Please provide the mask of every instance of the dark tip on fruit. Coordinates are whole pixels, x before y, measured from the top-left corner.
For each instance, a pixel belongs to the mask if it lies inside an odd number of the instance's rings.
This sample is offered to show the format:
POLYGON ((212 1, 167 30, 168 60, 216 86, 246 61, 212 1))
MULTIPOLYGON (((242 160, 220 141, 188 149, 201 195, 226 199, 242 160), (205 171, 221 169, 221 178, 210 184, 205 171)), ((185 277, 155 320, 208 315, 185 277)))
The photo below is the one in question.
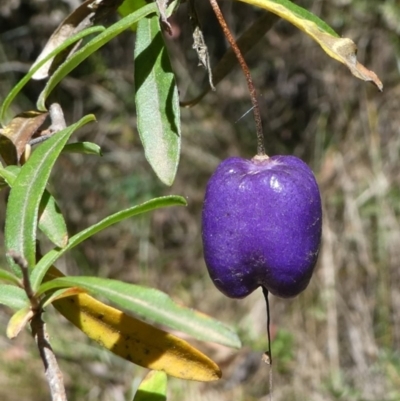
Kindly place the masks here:
POLYGON ((202 218, 202 232, 205 261, 210 275, 215 285, 226 295, 233 298, 244 298, 261 285, 273 294, 285 298, 296 296, 308 286, 317 258, 321 240, 322 218, 321 200, 317 183, 311 169, 301 160, 293 156, 257 156, 251 160, 234 157, 226 160, 220 164, 208 183, 205 196, 202 218))

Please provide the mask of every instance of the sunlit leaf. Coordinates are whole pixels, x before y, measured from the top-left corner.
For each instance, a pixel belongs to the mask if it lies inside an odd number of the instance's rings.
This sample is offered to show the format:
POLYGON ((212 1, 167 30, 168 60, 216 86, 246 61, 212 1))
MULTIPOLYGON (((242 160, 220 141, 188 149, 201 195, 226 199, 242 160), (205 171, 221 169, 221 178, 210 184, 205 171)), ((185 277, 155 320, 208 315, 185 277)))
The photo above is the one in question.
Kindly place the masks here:
POLYGON ((357 61, 356 55, 357 47, 351 39, 345 38, 340 38, 338 34, 322 20, 313 14, 288 0, 240 0, 240 1, 263 8, 275 14, 291 23, 314 39, 323 49, 329 56, 346 65, 354 76, 365 81, 372 81, 380 90, 384 89, 382 83, 374 72, 367 69, 357 61))
POLYGON ((154 15, 144 18, 138 23, 134 55, 135 59, 135 66, 134 71, 136 92, 135 97, 137 116, 137 125, 140 137, 144 147, 146 158, 161 181, 168 185, 173 183, 179 162, 181 137, 180 124, 179 98, 174 76, 162 36, 158 16, 154 15))
POLYGON ((138 388, 133 400, 134 401, 166 401, 167 383, 167 377, 164 372, 156 371, 150 371, 142 381, 138 388))
MULTIPOLYGON (((36 238, 38 215, 40 202, 52 168, 57 158, 65 144, 73 132, 85 124, 94 120, 94 116, 90 115, 84 117, 78 122, 55 134, 45 142, 38 147, 23 167, 14 182, 10 194, 7 204, 5 230, 5 238, 6 252, 12 251, 24 258, 27 262, 30 268, 34 267, 36 263, 36 238)), ((17 276, 21 276, 20 269, 9 256, 9 263, 14 272, 17 276)))
POLYGON ((160 208, 171 206, 186 205, 185 199, 179 196, 172 195, 153 199, 142 204, 118 212, 105 218, 96 224, 76 234, 69 239, 67 246, 62 249, 57 248, 50 251, 45 255, 40 260, 32 273, 31 280, 32 286, 34 290, 38 289, 46 272, 54 262, 66 252, 92 236, 108 227, 133 216, 160 208))
POLYGON ((117 305, 134 313, 144 318, 166 326, 186 333, 200 340, 215 342, 228 346, 238 348, 241 346, 240 341, 236 333, 231 329, 220 322, 206 315, 185 307, 178 305, 166 294, 157 290, 110 279, 95 277, 62 277, 44 283, 37 293, 42 294, 46 291, 65 286, 69 287, 76 286, 80 287, 96 295, 104 296, 117 305))
POLYGON ((106 305, 85 294, 81 294, 58 300, 53 303, 57 310, 90 338, 117 355, 140 366, 155 370, 161 370, 172 376, 188 380, 205 381, 218 380, 221 376, 221 372, 218 366, 210 359, 185 341, 134 318, 116 309, 106 305))

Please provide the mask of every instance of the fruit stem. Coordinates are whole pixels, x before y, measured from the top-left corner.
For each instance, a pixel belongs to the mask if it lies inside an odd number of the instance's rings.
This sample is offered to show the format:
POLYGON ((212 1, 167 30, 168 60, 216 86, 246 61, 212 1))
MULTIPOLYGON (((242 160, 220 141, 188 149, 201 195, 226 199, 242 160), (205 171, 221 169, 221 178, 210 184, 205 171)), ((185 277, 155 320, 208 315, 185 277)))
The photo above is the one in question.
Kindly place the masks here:
POLYGON ((264 287, 262 287, 266 303, 267 319, 267 329, 268 347, 268 351, 267 351, 269 359, 269 364, 273 365, 272 364, 272 360, 271 345, 270 324, 270 315, 269 298, 269 294, 268 290, 264 287))
POLYGON ((264 360, 268 363, 270 367, 269 374, 269 382, 270 400, 272 400, 272 387, 273 389, 272 380, 272 355, 271 344, 270 323, 270 315, 269 298, 269 294, 268 290, 264 287, 262 287, 264 296, 266 302, 267 320, 267 329, 268 347, 268 351, 266 351, 264 360))
POLYGON ((214 12, 226 38, 231 46, 233 51, 237 58, 241 68, 245 76, 250 95, 251 101, 253 106, 253 110, 254 118, 256 126, 257 144, 257 156, 265 156, 266 154, 264 144, 264 137, 262 125, 262 121, 259 107, 256 92, 249 68, 237 44, 230 31, 224 18, 220 8, 216 0, 209 0, 214 12))

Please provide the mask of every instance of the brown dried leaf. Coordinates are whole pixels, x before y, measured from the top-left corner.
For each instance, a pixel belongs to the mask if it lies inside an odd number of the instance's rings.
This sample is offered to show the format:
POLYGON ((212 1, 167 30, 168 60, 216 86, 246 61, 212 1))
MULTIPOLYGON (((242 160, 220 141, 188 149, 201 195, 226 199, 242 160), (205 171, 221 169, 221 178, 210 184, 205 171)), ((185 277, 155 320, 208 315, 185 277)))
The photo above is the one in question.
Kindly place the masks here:
POLYGON ((18 164, 26 146, 34 135, 43 124, 48 114, 47 112, 27 111, 29 112, 24 112, 14 117, 8 125, 4 128, 0 137, 0 154, 7 165, 13 165, 18 164))
POLYGON ((329 35, 322 33, 318 33, 318 37, 320 38, 320 44, 329 55, 347 66, 353 75, 361 80, 373 82, 381 92, 383 89, 383 85, 377 75, 372 71, 367 69, 365 66, 358 62, 356 55, 357 51, 357 46, 350 38, 335 38, 329 35))

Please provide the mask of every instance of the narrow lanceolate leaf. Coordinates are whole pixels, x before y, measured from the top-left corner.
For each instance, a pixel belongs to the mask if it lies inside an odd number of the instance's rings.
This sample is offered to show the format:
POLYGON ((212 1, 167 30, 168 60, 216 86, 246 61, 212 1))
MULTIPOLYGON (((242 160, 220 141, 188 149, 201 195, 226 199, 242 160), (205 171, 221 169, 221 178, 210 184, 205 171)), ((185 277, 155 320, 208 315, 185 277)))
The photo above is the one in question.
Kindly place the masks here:
MULTIPOLYGON (((38 147, 23 167, 15 180, 11 190, 7 205, 5 231, 5 238, 6 252, 13 251, 22 257, 26 260, 30 268, 34 267, 36 263, 36 236, 39 206, 46 185, 52 168, 58 156, 72 133, 83 125, 94 120, 94 116, 90 115, 84 117, 78 122, 59 132, 38 147)), ((9 258, 10 265, 17 276, 21 276, 20 268, 9 258)))
POLYGON ((156 12, 156 8, 155 4, 149 4, 122 19, 108 28, 103 32, 97 36, 80 49, 60 66, 53 74, 50 78, 45 87, 39 96, 37 103, 37 108, 42 111, 46 110, 45 101, 57 84, 70 72, 93 53, 129 27, 141 19, 150 14, 156 12))
POLYGON ((143 380, 140 385, 134 397, 133 401, 166 401, 167 383, 167 377, 164 372, 156 371, 150 371, 143 380))
POLYGON ((67 251, 71 249, 92 236, 108 227, 133 216, 160 208, 171 206, 186 205, 185 199, 179 196, 172 195, 153 199, 142 204, 118 212, 105 218, 98 223, 78 233, 69 239, 67 246, 62 249, 53 249, 43 256, 32 273, 31 280, 32 286, 35 292, 39 287, 45 274, 52 264, 67 251))
POLYGON ((4 284, 0 284, 0 304, 7 306, 14 310, 19 310, 25 307, 28 303, 28 299, 24 290, 21 288, 14 285, 4 284))
POLYGON ((13 339, 13 338, 17 337, 20 332, 33 317, 33 313, 30 306, 28 305, 17 311, 11 318, 7 326, 6 334, 9 339, 13 339))
POLYGON ((90 338, 117 355, 133 363, 146 368, 163 371, 172 376, 188 380, 205 381, 217 380, 222 376, 219 368, 212 360, 183 340, 179 338, 136 319, 116 309, 106 305, 85 294, 80 294, 53 302, 57 310, 90 338))
POLYGON ((238 348, 241 346, 240 340, 234 331, 220 322, 206 315, 185 307, 178 305, 166 294, 155 289, 143 287, 115 280, 95 277, 62 277, 44 283, 40 288, 38 293, 40 294, 53 289, 63 287, 71 287, 75 286, 80 287, 96 295, 104 296, 117 305, 134 313, 144 318, 166 326, 186 333, 200 340, 215 342, 228 346, 238 348))
POLYGON ((181 136, 180 123, 179 98, 174 76, 162 36, 158 16, 154 15, 142 19, 138 24, 134 55, 135 61, 135 98, 137 114, 137 125, 140 137, 144 147, 146 158, 161 181, 169 186, 173 183, 179 161, 181 136))
POLYGON ((104 27, 97 26, 95 27, 89 28, 75 35, 67 40, 44 58, 33 67, 13 88, 1 105, 0 110, 0 123, 5 126, 6 122, 6 114, 10 105, 14 99, 32 77, 35 72, 44 64, 53 57, 61 52, 65 49, 78 41, 84 37, 88 35, 96 33, 102 31, 104 31, 104 27))
POLYGON ((323 49, 329 56, 346 65, 354 76, 365 81, 372 81, 380 90, 384 89, 382 83, 378 77, 374 72, 369 70, 357 61, 356 55, 357 47, 351 39, 345 38, 340 38, 338 34, 323 21, 313 14, 288 0, 239 0, 246 3, 263 8, 275 14, 291 23, 314 39, 323 49))

